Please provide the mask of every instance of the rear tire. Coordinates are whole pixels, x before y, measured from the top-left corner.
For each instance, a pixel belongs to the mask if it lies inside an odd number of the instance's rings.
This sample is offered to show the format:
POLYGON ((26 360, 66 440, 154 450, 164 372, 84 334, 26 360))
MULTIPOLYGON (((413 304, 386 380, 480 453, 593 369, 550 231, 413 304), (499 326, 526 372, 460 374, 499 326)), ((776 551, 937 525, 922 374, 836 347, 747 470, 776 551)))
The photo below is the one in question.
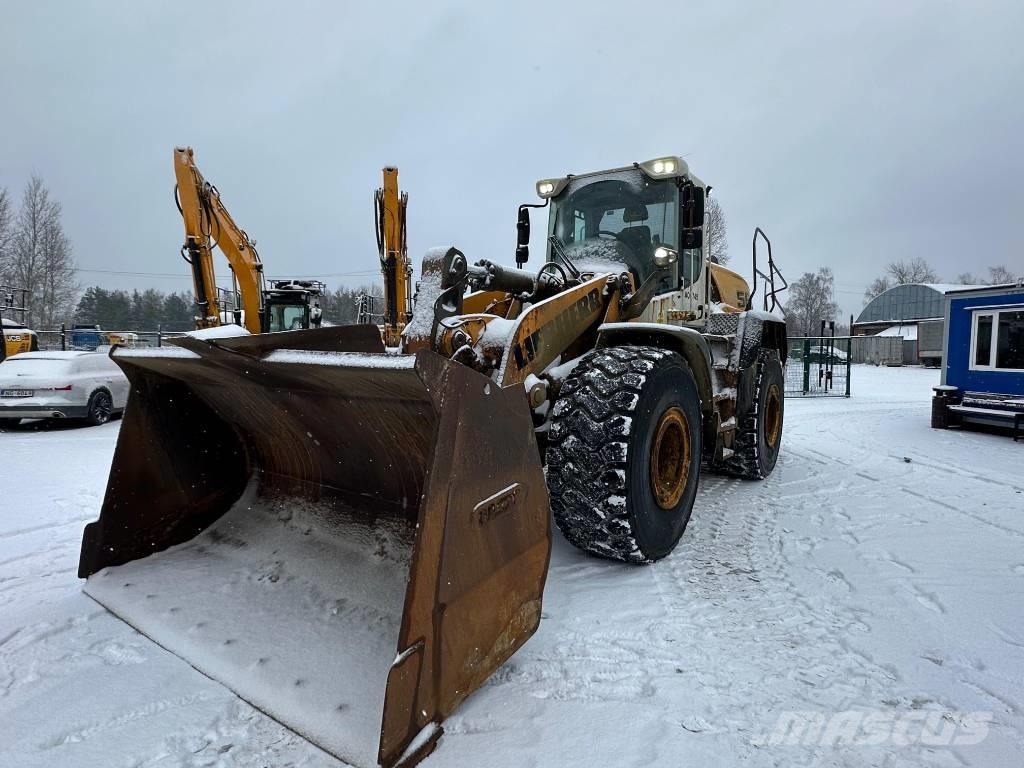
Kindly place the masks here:
POLYGON ((667 556, 675 547, 690 519, 700 472, 702 427, 699 396, 692 372, 680 355, 654 347, 627 346, 597 350, 582 360, 565 381, 552 410, 546 455, 548 486, 554 520, 566 539, 581 550, 606 558, 635 563, 651 562, 667 556))
POLYGON ((16 427, 20 424, 21 420, 20 418, 0 418, 0 428, 5 429, 11 429, 16 427))
POLYGON ((725 473, 748 479, 764 479, 773 472, 781 447, 784 416, 784 373, 776 350, 764 349, 759 354, 757 376, 751 408, 742 418, 733 448, 733 456, 723 462, 721 468, 725 473))
POLYGON ((91 426, 98 426, 107 423, 111 418, 113 411, 113 405, 111 395, 105 390, 97 390, 90 398, 88 405, 86 420, 91 426))

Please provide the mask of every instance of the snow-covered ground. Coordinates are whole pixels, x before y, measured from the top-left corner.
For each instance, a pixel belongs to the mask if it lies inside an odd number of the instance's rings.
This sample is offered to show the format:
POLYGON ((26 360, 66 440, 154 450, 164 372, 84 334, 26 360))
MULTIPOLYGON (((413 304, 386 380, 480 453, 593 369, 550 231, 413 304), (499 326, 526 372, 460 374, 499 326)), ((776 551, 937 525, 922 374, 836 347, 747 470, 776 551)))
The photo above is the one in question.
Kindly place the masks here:
MULTIPOLYGON (((785 445, 775 474, 762 484, 705 476, 689 529, 673 556, 648 568, 618 565, 581 555, 556 536, 541 627, 536 636, 448 721, 438 749, 425 766, 921 766, 1020 766, 1024 757, 1024 448, 999 435, 931 431, 928 400, 937 371, 857 367, 853 370, 853 399, 787 400, 785 445)), ((113 617, 82 592, 76 569, 82 526, 98 514, 118 427, 117 422, 98 428, 0 432, 0 766, 337 766, 341 764, 113 617)))

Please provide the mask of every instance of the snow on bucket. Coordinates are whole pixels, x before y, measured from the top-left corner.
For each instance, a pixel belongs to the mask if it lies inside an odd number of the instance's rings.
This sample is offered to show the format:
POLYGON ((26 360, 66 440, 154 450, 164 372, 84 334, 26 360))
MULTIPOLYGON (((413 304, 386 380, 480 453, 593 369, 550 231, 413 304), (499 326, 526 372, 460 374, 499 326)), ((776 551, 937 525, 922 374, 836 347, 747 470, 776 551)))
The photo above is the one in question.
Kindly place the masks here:
POLYGON ((329 752, 356 765, 412 764, 430 752, 440 734, 438 724, 536 630, 550 547, 547 494, 527 406, 520 387, 496 388, 485 376, 426 350, 413 356, 385 354, 375 327, 353 326, 217 340, 177 339, 195 357, 114 355, 133 385, 99 520, 86 527, 79 571, 91 596, 154 640, 329 752))

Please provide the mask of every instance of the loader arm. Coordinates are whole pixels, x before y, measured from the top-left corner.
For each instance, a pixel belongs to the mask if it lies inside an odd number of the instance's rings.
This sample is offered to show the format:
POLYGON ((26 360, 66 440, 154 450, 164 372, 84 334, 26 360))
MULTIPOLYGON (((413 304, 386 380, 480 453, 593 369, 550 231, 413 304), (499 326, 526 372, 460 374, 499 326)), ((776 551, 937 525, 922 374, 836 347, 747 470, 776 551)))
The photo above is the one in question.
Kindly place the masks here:
POLYGON ((192 148, 174 148, 174 163, 178 200, 185 228, 185 239, 182 254, 191 265, 197 306, 203 313, 196 323, 199 328, 218 326, 221 318, 213 259, 213 245, 217 245, 228 260, 237 282, 244 312, 244 326, 252 333, 260 333, 263 311, 263 267, 253 243, 245 232, 234 221, 224 205, 216 188, 204 179, 194 161, 194 154, 192 148))
POLYGON ((547 366, 605 318, 611 308, 618 306, 619 292, 614 289, 609 290, 609 286, 615 286, 614 274, 599 274, 580 284, 534 305, 518 319, 497 376, 498 383, 502 386, 524 383, 528 376, 540 374, 547 366))
POLYGON ((598 324, 630 319, 638 314, 634 305, 645 306, 670 269, 671 263, 658 268, 637 288, 633 276, 626 272, 590 272, 571 278, 561 269, 545 265, 536 276, 483 259, 470 266, 462 253, 453 247, 442 254, 441 248, 424 259, 424 273, 442 273, 441 292, 433 307, 437 331, 432 338, 432 350, 489 374, 502 387, 525 384, 531 376, 538 376, 559 357, 578 349, 578 355, 594 344, 598 324), (459 293, 467 284, 475 292, 465 295, 459 293))

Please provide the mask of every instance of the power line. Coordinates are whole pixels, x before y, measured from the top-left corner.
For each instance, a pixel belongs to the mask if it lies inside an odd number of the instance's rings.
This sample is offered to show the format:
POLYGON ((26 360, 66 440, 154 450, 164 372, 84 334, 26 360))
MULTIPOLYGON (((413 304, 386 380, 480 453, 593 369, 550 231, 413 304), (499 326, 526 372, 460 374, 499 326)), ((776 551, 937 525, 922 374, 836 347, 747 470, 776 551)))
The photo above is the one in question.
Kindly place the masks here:
MULTIPOLYGON (((191 282, 192 276, 187 274, 104 269, 86 268, 74 268, 74 272, 116 275, 121 276, 152 277, 187 280, 191 282)), ((370 276, 378 274, 380 270, 363 270, 359 271, 328 273, 313 275, 288 275, 286 279, 321 279, 329 277, 347 277, 370 276)))
POLYGON ((289 274, 285 276, 268 276, 267 279, 321 279, 331 277, 341 277, 370 276, 380 274, 380 270, 369 270, 365 271, 342 272, 334 273, 323 273, 315 275, 299 275, 289 274))
POLYGON ((73 268, 75 272, 104 274, 128 276, 156 277, 167 278, 191 280, 191 276, 174 273, 163 273, 134 271, 112 270, 85 268, 73 268))

